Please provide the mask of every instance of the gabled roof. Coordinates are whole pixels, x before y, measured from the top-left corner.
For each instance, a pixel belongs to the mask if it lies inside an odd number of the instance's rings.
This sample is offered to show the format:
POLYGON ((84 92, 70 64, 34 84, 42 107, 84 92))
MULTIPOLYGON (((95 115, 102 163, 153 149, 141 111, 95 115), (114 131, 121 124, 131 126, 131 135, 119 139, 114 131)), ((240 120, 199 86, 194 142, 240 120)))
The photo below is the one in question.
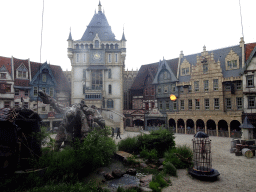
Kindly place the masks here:
MULTIPOLYGON (((19 59, 15 58, 13 58, 14 68, 14 74, 16 74, 16 70, 18 69, 22 69, 24 71, 28 71, 29 74, 29 68, 28 59, 26 60, 19 59)), ((22 85, 24 87, 29 87, 29 83, 30 81, 28 76, 28 79, 20 79, 16 78, 16 75, 14 75, 14 85, 16 86, 20 86, 22 85)))
POLYGON ((103 11, 98 11, 98 13, 95 13, 92 19, 83 35, 81 39, 81 41, 93 41, 93 39, 95 38, 96 32, 101 41, 117 41, 115 38, 115 36, 111 29, 110 25, 109 25, 106 17, 104 13, 101 12, 103 11))
POLYGON ((144 83, 145 81, 147 76, 150 75, 152 78, 152 82, 154 78, 158 68, 158 63, 154 63, 152 64, 142 65, 139 70, 137 75, 131 87, 131 90, 139 90, 144 88, 144 83))
POLYGON ((11 76, 12 72, 11 59, 12 58, 3 57, 0 56, 0 67, 2 70, 4 66, 5 68, 11 76))
POLYGON ((245 65, 241 74, 245 73, 244 72, 248 67, 253 58, 256 54, 256 43, 252 43, 250 44, 246 44, 245 55, 246 53, 246 60, 245 65))

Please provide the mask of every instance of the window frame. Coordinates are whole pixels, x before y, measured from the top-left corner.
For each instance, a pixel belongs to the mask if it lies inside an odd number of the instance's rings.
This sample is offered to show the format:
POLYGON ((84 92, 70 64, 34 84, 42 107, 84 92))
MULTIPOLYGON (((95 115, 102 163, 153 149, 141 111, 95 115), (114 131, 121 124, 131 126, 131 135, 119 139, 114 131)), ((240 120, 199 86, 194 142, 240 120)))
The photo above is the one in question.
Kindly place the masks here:
POLYGON ((209 91, 209 80, 204 80, 204 91, 207 92, 209 91))
POLYGON ((33 96, 36 97, 38 96, 38 87, 34 87, 33 90, 33 96))
POLYGON ((108 63, 111 63, 112 61, 111 54, 109 52, 108 57, 108 63))
POLYGON ((47 79, 46 74, 42 74, 42 82, 46 83, 47 81, 47 79))
POLYGON ((247 75, 246 78, 246 87, 254 87, 254 75, 247 75), (250 84, 247 82, 251 81, 252 85, 248 85, 250 84), (249 80, 249 77, 253 78, 249 80))
POLYGON ((209 98, 205 98, 204 100, 205 110, 209 110, 210 108, 210 102, 209 98))
POLYGON ((195 110, 200 110, 200 100, 199 99, 195 99, 195 110))
POLYGON ((180 110, 185 110, 185 104, 184 100, 180 100, 180 110))
POLYGON ((194 81, 194 90, 195 92, 199 92, 200 88, 199 90, 200 85, 199 87, 199 81, 194 81))
POLYGON ((243 97, 236 97, 236 102, 237 110, 242 110, 243 108, 243 97), (241 105, 238 104, 241 102, 241 105), (239 102, 239 100, 240 100, 240 101, 239 102))
POLYGON ((232 103, 231 98, 225 98, 225 106, 226 110, 232 110, 232 103))
POLYGON ((213 91, 218 91, 219 89, 219 83, 218 79, 213 79, 213 91))
POLYGON ((214 110, 219 110, 220 109, 220 105, 219 98, 214 98, 214 110))
POLYGON ((248 109, 255 109, 256 108, 255 97, 256 96, 248 96, 248 109), (252 99, 253 103, 253 106, 250 106, 250 102, 251 103, 250 99, 252 99))
POLYGON ((188 99, 188 110, 192 110, 193 108, 193 106, 192 99, 188 99))
POLYGON ((204 74, 208 73, 209 69, 208 68, 208 63, 204 63, 206 64, 203 64, 203 72, 204 74))
POLYGON ((111 96, 112 92, 112 85, 110 83, 108 86, 108 94, 110 94, 111 96))
POLYGON ((19 95, 19 89, 15 89, 15 95, 19 95))

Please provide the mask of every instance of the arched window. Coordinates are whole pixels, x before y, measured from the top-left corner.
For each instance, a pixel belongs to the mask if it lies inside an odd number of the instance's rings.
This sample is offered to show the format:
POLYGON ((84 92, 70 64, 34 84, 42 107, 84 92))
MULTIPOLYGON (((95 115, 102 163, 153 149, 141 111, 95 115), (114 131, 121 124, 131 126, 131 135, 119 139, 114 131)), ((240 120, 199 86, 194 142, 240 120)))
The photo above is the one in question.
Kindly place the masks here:
POLYGON ((109 44, 106 44, 106 49, 109 49, 109 44))
POLYGON ((104 44, 101 44, 101 48, 104 49, 104 44))
POLYGON ((90 49, 93 49, 93 45, 91 43, 90 45, 90 49))
POLYGON ((112 48, 114 47, 112 43, 110 46, 110 49, 114 49, 112 48))
POLYGON ((82 43, 81 45, 81 49, 84 49, 84 45, 82 43))
POLYGON ((115 49, 118 49, 118 44, 115 44, 115 49))
POLYGON ((95 48, 99 48, 99 41, 97 40, 95 40, 95 48))
POLYGON ((114 108, 113 100, 112 99, 108 99, 107 102, 107 108, 114 108))
POLYGON ((111 94, 112 94, 112 86, 110 84, 108 87, 108 93, 111 94))
POLYGON ((79 44, 76 44, 76 49, 79 49, 79 44))

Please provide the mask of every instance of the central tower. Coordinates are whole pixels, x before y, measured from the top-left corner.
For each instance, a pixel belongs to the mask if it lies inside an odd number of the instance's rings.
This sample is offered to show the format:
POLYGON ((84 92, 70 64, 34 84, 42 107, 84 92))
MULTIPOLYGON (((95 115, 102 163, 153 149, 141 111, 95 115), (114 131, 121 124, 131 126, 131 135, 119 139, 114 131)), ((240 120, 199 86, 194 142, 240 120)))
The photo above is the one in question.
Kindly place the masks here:
POLYGON ((71 62, 72 70, 72 77, 71 88, 72 92, 71 97, 71 103, 79 103, 83 99, 87 105, 94 105, 99 108, 106 109, 110 111, 104 110, 101 112, 106 122, 106 126, 119 127, 123 130, 123 118, 121 114, 123 114, 123 72, 125 63, 126 51, 126 40, 123 31, 122 40, 116 40, 114 33, 113 33, 105 15, 102 11, 102 7, 99 0, 98 13, 95 13, 80 40, 72 40, 71 30, 68 39, 68 56, 71 62))

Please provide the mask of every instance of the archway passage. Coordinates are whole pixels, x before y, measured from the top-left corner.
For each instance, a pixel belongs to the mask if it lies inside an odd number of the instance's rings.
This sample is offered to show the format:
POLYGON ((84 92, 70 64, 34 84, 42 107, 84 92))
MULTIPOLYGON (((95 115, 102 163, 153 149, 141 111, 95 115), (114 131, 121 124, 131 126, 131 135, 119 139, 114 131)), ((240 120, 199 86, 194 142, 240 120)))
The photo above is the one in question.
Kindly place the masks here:
POLYGON ((186 123, 187 127, 186 125, 187 129, 187 134, 195 134, 194 123, 195 122, 191 119, 188 119, 186 123))
POLYGON ((170 120, 169 118, 169 127, 172 131, 173 130, 174 133, 176 133, 176 125, 175 120, 171 118, 170 120))
POLYGON ((138 120, 134 120, 133 123, 135 126, 144 126, 144 121, 137 119, 138 120))
POLYGON ((178 133, 186 134, 185 133, 185 124, 183 119, 178 119, 177 123, 178 127, 178 133))
POLYGON ((215 121, 210 119, 211 120, 208 120, 206 124, 207 128, 207 132, 209 136, 217 136, 216 125, 215 121))
POLYGON ((231 121, 230 126, 230 133, 231 137, 236 138, 241 138, 241 128, 239 126, 242 124, 238 121, 236 120, 232 120, 234 121, 231 121))
POLYGON ((203 120, 202 119, 198 119, 196 122, 196 128, 197 132, 202 131, 200 132, 205 132, 205 124, 203 120))
POLYGON ((228 123, 224 120, 220 120, 218 123, 218 135, 224 137, 229 137, 228 127, 228 123))

